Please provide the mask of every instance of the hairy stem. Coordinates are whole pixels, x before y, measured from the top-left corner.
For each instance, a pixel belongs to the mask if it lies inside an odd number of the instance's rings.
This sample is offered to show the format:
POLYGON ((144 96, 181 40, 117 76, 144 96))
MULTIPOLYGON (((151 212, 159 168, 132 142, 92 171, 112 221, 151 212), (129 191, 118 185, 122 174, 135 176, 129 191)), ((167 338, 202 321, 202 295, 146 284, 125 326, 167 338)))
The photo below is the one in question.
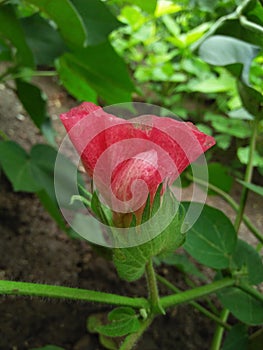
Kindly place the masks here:
POLYGON ((164 314, 164 311, 161 306, 160 303, 159 295, 155 271, 154 271, 152 259, 151 258, 146 265, 145 269, 145 273, 147 282, 149 298, 148 298, 151 309, 152 314, 164 314))
POLYGON ((149 308, 149 304, 145 298, 132 298, 124 296, 89 290, 74 288, 59 286, 41 284, 22 282, 17 282, 2 280, 0 283, 0 294, 9 295, 37 296, 43 297, 54 298, 59 298, 75 300, 81 300, 89 302, 95 302, 114 305, 130 306, 136 308, 149 308))
POLYGON ((162 306, 164 309, 184 303, 189 302, 215 292, 223 288, 230 287, 228 286, 233 286, 235 283, 235 279, 228 277, 227 277, 217 281, 216 281, 210 284, 199 287, 176 294, 171 295, 160 298, 160 302, 162 306))
MULTIPOLYGON (((208 310, 207 309, 196 302, 194 301, 190 301, 189 304, 193 306, 196 309, 209 318, 219 324, 226 329, 229 330, 231 329, 231 326, 224 322, 218 317, 213 313, 208 310)), ((157 275, 157 280, 158 280, 172 291, 176 293, 181 293, 182 291, 167 280, 163 277, 159 275, 157 275)))

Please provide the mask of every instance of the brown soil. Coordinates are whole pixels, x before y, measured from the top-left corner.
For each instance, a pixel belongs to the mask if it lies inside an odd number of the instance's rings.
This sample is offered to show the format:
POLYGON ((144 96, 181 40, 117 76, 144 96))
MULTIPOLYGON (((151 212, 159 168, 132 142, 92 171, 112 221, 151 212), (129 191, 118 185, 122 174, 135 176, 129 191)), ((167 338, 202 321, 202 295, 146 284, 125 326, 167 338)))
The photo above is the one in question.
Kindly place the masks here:
MULTIPOLYGON (((84 288, 133 296, 144 296, 146 292, 144 279, 130 284, 119 280, 113 264, 96 255, 92 250, 87 242, 69 239, 65 233, 60 231, 33 194, 19 193, 14 193, 9 183, 2 173, 0 182, 0 279, 44 283, 84 288)), ((57 301, 41 298, 1 296, 0 301, 0 350, 22 350, 52 344, 71 350, 102 350, 96 335, 87 333, 86 326, 86 320, 88 316, 94 313, 111 310, 109 306, 81 302, 57 301)), ((151 327, 137 345, 137 349, 150 350, 184 349, 189 350, 205 350, 209 348, 215 326, 212 322, 196 311, 190 306, 181 306, 173 310, 169 311, 166 316, 157 318, 151 327)), ((27 149, 36 142, 44 142, 42 137, 23 111, 12 91, 0 85, 0 128, 12 139, 18 142, 27 149)), ((49 108, 56 128, 61 136, 64 132, 57 118, 58 113, 66 110, 73 105, 74 101, 65 94, 54 81, 42 78, 41 83, 49 98, 49 108)), ((158 273, 165 274, 167 278, 181 288, 186 288, 182 275, 174 268, 161 266, 158 273)), ((263 227, 261 215, 256 223, 263 227)), ((251 205, 260 205, 253 198, 251 205)), ((161 293, 167 293, 166 289, 161 289, 161 293)), ((219 201, 219 206, 227 207, 219 201)))

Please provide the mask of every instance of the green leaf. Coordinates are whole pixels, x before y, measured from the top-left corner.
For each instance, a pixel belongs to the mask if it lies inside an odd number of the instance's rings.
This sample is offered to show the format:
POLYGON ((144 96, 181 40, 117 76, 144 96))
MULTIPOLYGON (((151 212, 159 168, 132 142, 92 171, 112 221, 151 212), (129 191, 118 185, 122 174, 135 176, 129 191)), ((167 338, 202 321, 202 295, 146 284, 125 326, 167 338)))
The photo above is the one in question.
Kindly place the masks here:
POLYGON ((79 14, 73 4, 68 0, 60 1, 62 0, 26 0, 26 2, 35 6, 39 8, 40 11, 44 13, 57 24, 60 33, 64 40, 70 45, 74 47, 77 46, 81 47, 85 44, 86 40, 86 32, 84 24, 79 14))
POLYGON ((6 40, 11 42, 11 43, 16 49, 14 53, 16 59, 18 64, 20 64, 24 66, 34 68, 34 62, 33 55, 31 51, 26 42, 23 30, 21 24, 17 18, 14 10, 11 5, 2 5, 0 13, 0 37, 3 36, 6 40))
POLYGON ((15 191, 19 191, 34 192, 41 190, 41 185, 35 181, 32 171, 30 161, 30 157, 21 146, 16 143, 12 141, 4 141, 0 143, 0 164, 4 171, 6 175, 12 184, 15 191))
POLYGON ((180 205, 178 209, 178 204, 170 191, 166 191, 163 196, 163 200, 160 209, 160 214, 158 211, 158 221, 156 220, 154 225, 151 226, 147 225, 147 232, 144 232, 145 229, 143 225, 137 227, 141 236, 156 237, 146 242, 146 243, 128 248, 116 248, 113 252, 113 260, 120 277, 128 281, 133 281, 140 278, 143 274, 145 269, 145 265, 149 260, 151 258, 155 256, 164 256, 174 251, 184 243, 184 234, 181 233, 181 226, 184 216, 184 211, 180 205), (171 222, 165 229, 161 229, 162 225, 163 216, 171 218, 171 222), (174 208, 176 203, 178 211, 174 208), (159 234, 156 236, 157 231, 159 234))
POLYGON ((204 80, 195 82, 195 81, 190 82, 188 85, 191 91, 196 91, 204 93, 216 93, 234 91, 236 90, 236 86, 235 80, 229 73, 225 71, 221 71, 219 76, 218 78, 212 77, 204 80))
POLYGON ((93 100, 95 99, 95 95, 94 91, 108 103, 117 103, 130 101, 132 91, 134 91, 134 87, 129 77, 128 72, 123 60, 118 56, 109 43, 104 43, 99 45, 85 48, 72 54, 68 53, 64 55, 58 60, 57 65, 58 72, 64 85, 76 98, 80 99, 93 100), (70 73, 71 77, 66 75, 70 73), (79 84, 76 82, 80 80, 79 84))
POLYGON ((17 89, 16 93, 22 104, 25 109, 35 124, 40 130, 50 144, 54 146, 56 143, 54 138, 55 132, 52 127, 51 120, 47 112, 47 98, 45 94, 36 86, 21 79, 17 79, 16 82, 17 89))
MULTIPOLYGON (((36 180, 42 187, 47 193, 51 199, 56 200, 56 195, 54 185, 54 169, 56 165, 56 192, 60 194, 60 205, 66 208, 79 208, 77 202, 74 206, 70 205, 71 197, 73 192, 72 188, 75 188, 75 186, 73 174, 76 174, 77 170, 75 165, 68 159, 64 155, 59 154, 59 162, 57 158, 58 154, 56 150, 52 146, 42 144, 38 144, 33 146, 30 153, 32 166, 32 171, 33 175, 36 180)), ((81 185, 83 185, 83 180, 79 174, 77 174, 77 178, 81 185)))
POLYGON ((222 350, 247 350, 248 348, 248 336, 247 329, 246 325, 242 324, 236 324, 238 325, 234 325, 228 333, 223 344, 222 350))
POLYGON ((251 131, 246 122, 242 120, 237 119, 233 119, 227 118, 221 115, 216 115, 209 113, 208 112, 205 116, 204 120, 207 121, 211 121, 212 127, 218 131, 218 132, 226 134, 237 137, 238 138, 246 138, 250 137, 251 133, 251 131))
MULTIPOLYGON (((105 317, 104 313, 96 313, 98 314, 93 314, 88 317, 87 322, 87 328, 89 333, 98 333, 97 328, 98 328, 103 325, 104 320, 105 322, 105 317)), ((99 338, 101 345, 103 345, 106 349, 113 350, 118 350, 119 348, 119 343, 117 338, 112 338, 102 335, 104 334, 99 334, 99 338)))
POLYGON ((55 58, 61 55, 66 49, 61 37, 58 32, 54 28, 49 25, 47 21, 42 18, 39 14, 35 14, 32 16, 21 19, 21 23, 26 35, 26 39, 27 43, 31 50, 34 56, 35 61, 37 65, 48 66, 53 66, 55 58))
MULTIPOLYGON (((247 42, 259 46, 263 47, 263 38, 262 33, 258 33, 242 26, 239 19, 232 19, 234 20, 230 20, 224 21, 223 25, 216 31, 216 34, 221 35, 230 36, 247 42)), ((253 21, 255 17, 250 19, 253 21)), ((254 3, 256 2, 255 0, 254 3)))
POLYGON ((45 190, 42 190, 37 192, 37 195, 41 203, 46 210, 50 215, 56 222, 58 224, 59 228, 66 232, 68 231, 68 229, 65 223, 64 217, 63 216, 57 204, 48 194, 45 190))
MULTIPOLYGON (((242 164, 248 164, 249 158, 249 146, 245 147, 239 147, 237 151, 237 155, 239 159, 242 164)), ((258 167, 262 167, 263 165, 263 157, 255 150, 253 158, 253 166, 258 167)))
POLYGON ((235 250, 233 254, 233 263, 231 267, 232 272, 236 273, 239 272, 245 275, 244 279, 245 279, 248 284, 255 285, 261 283, 263 280, 263 265, 262 260, 260 256, 256 250, 250 245, 244 241, 239 239, 235 250))
POLYGON ((56 68, 58 72, 61 81, 65 87, 70 93, 73 96, 79 100, 92 102, 97 103, 97 94, 95 90, 90 87, 89 82, 89 77, 86 78, 85 71, 83 75, 82 69, 72 62, 72 57, 64 56, 56 61, 56 68))
POLYGON ((108 316, 109 324, 97 327, 96 330, 98 333, 111 337, 118 337, 133 333, 139 330, 141 324, 139 320, 138 321, 138 316, 132 308, 128 307, 119 307, 110 312, 108 316))
MULTIPOLYGON (((229 193, 232 187, 233 181, 233 177, 229 175, 229 169, 221 164, 219 163, 209 163, 211 164, 208 164, 209 184, 210 183, 215 186, 228 193, 229 193)), ((212 193, 214 193, 213 191, 209 191, 212 193)))
POLYGON ((17 94, 21 102, 35 124, 40 130, 42 126, 47 120, 48 118, 46 107, 46 97, 42 91, 36 86, 20 79, 17 79, 16 82, 17 90, 17 94))
MULTIPOLYGON (((242 78, 245 84, 249 85, 249 72, 251 63, 253 59, 257 55, 259 51, 259 47, 252 45, 240 40, 226 36, 217 35, 210 37, 201 45, 199 50, 199 54, 203 60, 210 64, 218 66, 227 66, 234 65, 238 63, 243 65, 242 78)), ((231 72, 239 76, 239 71, 235 69, 229 67, 231 72)))
POLYGON ((160 17, 164 15, 177 13, 178 12, 184 9, 183 8, 181 5, 168 1, 158 1, 154 15, 156 18, 160 17))
POLYGON ((263 196, 263 187, 261 186, 255 185, 250 183, 244 182, 246 181, 236 180, 244 186, 248 188, 250 190, 256 193, 261 196, 263 196))
POLYGON ((260 120, 262 119, 263 113, 263 95, 258 91, 252 88, 241 82, 238 82, 238 91, 244 107, 250 114, 260 120))
POLYGON ((222 290, 217 293, 219 299, 225 308, 229 309, 234 316, 239 320, 245 323, 251 325, 261 325, 263 322, 263 303, 254 297, 247 293, 235 287, 230 287, 232 288, 227 288, 222 290))
POLYGON ((186 240, 184 247, 187 252, 199 262, 207 266, 217 269, 221 269, 226 268, 230 265, 231 255, 235 249, 236 243, 236 233, 232 223, 226 215, 219 210, 206 205, 201 204, 203 203, 185 202, 183 204, 186 209, 191 205, 193 209, 202 211, 198 219, 186 234, 186 240))
POLYGON ((228 116, 232 118, 244 120, 251 120, 255 119, 253 117, 247 110, 243 108, 241 108, 233 110, 228 113, 228 116))
POLYGON ((99 334, 99 341, 102 346, 106 349, 111 350, 117 350, 119 349, 119 345, 118 338, 113 338, 105 336, 101 334, 99 334))
POLYGON ((221 134, 220 135, 216 135, 215 138, 217 147, 221 148, 221 149, 225 150, 229 148, 231 144, 231 135, 227 135, 221 134))
POLYGON ((108 9, 105 3, 104 3, 99 0, 90 0, 86 2, 82 0, 71 0, 78 12, 81 17, 86 28, 87 36, 87 45, 97 45, 106 41, 107 41, 108 35, 114 30, 119 27, 121 23, 116 19, 108 9))
POLYGON ((127 3, 129 3, 133 5, 135 5, 139 7, 144 11, 150 14, 153 14, 155 11, 157 3, 157 0, 149 0, 145 1, 137 0, 128 0, 124 2, 127 3))

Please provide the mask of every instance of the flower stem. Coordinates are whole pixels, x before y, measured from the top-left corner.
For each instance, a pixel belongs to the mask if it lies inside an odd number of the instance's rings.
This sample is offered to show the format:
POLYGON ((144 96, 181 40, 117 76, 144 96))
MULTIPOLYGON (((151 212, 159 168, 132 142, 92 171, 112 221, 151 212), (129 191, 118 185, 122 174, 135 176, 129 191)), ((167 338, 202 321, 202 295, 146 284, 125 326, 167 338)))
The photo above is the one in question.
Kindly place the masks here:
POLYGON ((150 259, 147 263, 145 267, 145 273, 147 282, 148 290, 148 294, 149 294, 148 298, 151 310, 152 315, 159 314, 165 314, 164 310, 163 309, 160 304, 159 294, 158 289, 156 277, 153 265, 152 259, 150 259))
POLYGON ((114 305, 130 306, 136 308, 149 308, 149 304, 145 298, 132 298, 124 296, 113 294, 82 289, 59 286, 41 284, 22 282, 17 282, 2 280, 0 283, 0 294, 9 295, 37 296, 52 298, 59 298, 77 300, 81 300, 91 302, 95 302, 114 305))
MULTIPOLYGON (((229 330, 231 329, 231 326, 224 322, 218 317, 213 313, 208 310, 207 309, 196 302, 194 301, 190 301, 189 304, 193 306, 196 309, 209 318, 219 324, 226 329, 229 330)), ((157 279, 158 280, 163 284, 169 288, 171 290, 176 293, 181 293, 182 291, 167 280, 163 277, 159 275, 156 275, 157 279)))
POLYGON ((217 281, 216 281, 210 284, 206 285, 182 292, 179 294, 175 294, 167 296, 160 298, 160 302, 163 308, 165 309, 170 307, 173 306, 192 301, 199 298, 203 297, 209 294, 211 294, 219 290, 227 287, 232 286, 236 283, 234 278, 227 277, 217 281))

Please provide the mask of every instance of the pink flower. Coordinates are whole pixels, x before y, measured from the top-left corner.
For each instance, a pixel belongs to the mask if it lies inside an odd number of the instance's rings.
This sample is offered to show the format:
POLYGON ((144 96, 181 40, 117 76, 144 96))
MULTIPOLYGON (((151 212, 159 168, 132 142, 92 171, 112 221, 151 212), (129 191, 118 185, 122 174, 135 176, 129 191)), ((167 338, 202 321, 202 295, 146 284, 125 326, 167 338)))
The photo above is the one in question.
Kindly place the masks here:
POLYGON ((91 103, 85 102, 60 116, 73 144, 80 155, 84 166, 89 175, 93 178, 95 184, 104 200, 114 212, 123 213, 141 212, 149 193, 152 200, 159 185, 164 182, 169 185, 178 177, 185 168, 207 150, 215 144, 214 138, 199 131, 192 123, 178 121, 170 118, 145 115, 128 120, 122 119, 107 113, 102 108, 91 103))

